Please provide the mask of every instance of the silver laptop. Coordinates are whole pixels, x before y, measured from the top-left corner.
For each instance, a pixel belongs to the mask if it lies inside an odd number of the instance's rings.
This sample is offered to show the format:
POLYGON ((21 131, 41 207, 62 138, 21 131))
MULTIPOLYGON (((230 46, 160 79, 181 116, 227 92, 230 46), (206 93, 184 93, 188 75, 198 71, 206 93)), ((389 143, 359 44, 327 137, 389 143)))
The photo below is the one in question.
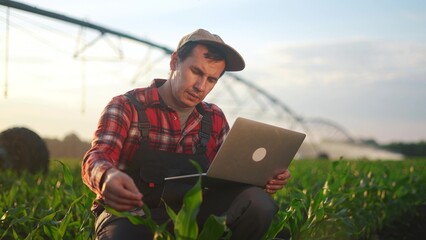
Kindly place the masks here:
MULTIPOLYGON (((254 185, 264 187, 271 178, 288 167, 304 140, 306 135, 302 133, 259 122, 239 117, 235 122, 206 173, 201 174, 209 178, 236 182, 254 185)), ((182 178, 200 177, 200 174, 191 174, 191 175, 178 176, 165 178, 166 181, 175 180, 183 180, 182 178)))

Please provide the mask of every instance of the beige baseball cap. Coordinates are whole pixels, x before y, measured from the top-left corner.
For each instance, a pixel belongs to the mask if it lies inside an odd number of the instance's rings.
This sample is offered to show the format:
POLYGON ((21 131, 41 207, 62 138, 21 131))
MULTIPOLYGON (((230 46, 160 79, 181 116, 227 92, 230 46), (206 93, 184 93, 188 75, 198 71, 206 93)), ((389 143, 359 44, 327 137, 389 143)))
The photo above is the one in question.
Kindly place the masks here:
POLYGON ((180 41, 178 45, 177 49, 179 49, 187 43, 190 42, 198 42, 207 44, 212 45, 217 47, 224 53, 226 60, 226 64, 225 71, 240 71, 245 68, 245 64, 244 60, 240 54, 233 48, 225 43, 218 35, 210 33, 209 31, 203 29, 199 29, 189 34, 184 36, 180 41))

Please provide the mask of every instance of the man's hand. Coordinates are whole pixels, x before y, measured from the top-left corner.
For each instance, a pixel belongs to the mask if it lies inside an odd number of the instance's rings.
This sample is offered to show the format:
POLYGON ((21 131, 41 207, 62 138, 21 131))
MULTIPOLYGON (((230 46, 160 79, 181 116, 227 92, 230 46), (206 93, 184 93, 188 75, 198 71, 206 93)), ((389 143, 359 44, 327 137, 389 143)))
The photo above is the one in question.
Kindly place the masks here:
POLYGON ((125 211, 133 209, 136 207, 140 207, 143 205, 142 200, 143 195, 139 191, 131 177, 124 173, 116 169, 112 168, 105 172, 104 180, 101 191, 103 198, 105 204, 119 211, 125 211))
POLYGON ((266 192, 272 194, 283 188, 286 183, 287 185, 288 180, 291 176, 291 174, 289 170, 287 169, 277 175, 271 180, 267 183, 266 188, 266 192))

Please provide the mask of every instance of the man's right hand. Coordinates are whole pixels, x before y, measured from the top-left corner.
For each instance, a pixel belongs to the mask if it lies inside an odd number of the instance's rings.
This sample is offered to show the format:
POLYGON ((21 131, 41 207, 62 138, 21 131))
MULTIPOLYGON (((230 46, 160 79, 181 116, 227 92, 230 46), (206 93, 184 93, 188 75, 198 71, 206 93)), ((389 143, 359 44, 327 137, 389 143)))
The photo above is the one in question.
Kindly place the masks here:
POLYGON ((143 205, 142 199, 143 195, 139 191, 131 177, 124 173, 114 168, 111 168, 105 172, 104 180, 101 191, 103 198, 105 204, 119 211, 127 211, 143 205))

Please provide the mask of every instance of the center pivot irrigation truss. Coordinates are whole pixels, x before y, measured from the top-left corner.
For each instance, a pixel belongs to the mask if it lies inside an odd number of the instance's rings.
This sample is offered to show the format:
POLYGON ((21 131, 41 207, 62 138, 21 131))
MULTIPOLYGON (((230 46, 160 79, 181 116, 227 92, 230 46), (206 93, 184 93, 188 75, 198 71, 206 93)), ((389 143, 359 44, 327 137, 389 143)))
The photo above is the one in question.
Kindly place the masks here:
MULTIPOLYGON (((235 119, 237 115, 270 121, 272 123, 281 126, 294 129, 298 128, 306 133, 313 149, 316 149, 315 142, 327 139, 354 142, 354 140, 351 136, 344 128, 333 122, 327 119, 302 117, 299 115, 283 102, 252 82, 234 73, 226 73, 222 78, 227 79, 220 82, 207 100, 216 102, 224 111, 230 121, 235 119)), ((162 57, 154 61, 150 59, 148 51, 143 67, 144 69, 138 72, 132 82, 133 84, 142 75, 151 69, 153 65, 173 53, 172 49, 132 35, 95 24, 31 6, 14 1, 0 0, 0 4, 7 7, 6 25, 9 25, 9 8, 12 8, 79 26, 99 33, 94 39, 77 49, 74 55, 76 57, 81 54, 101 39, 105 39, 108 41, 109 37, 113 37, 135 41, 147 48, 162 52, 162 57)), ((110 44, 121 57, 122 53, 121 48, 110 44)), ((7 60, 6 63, 6 79, 5 89, 7 89, 7 60)))

